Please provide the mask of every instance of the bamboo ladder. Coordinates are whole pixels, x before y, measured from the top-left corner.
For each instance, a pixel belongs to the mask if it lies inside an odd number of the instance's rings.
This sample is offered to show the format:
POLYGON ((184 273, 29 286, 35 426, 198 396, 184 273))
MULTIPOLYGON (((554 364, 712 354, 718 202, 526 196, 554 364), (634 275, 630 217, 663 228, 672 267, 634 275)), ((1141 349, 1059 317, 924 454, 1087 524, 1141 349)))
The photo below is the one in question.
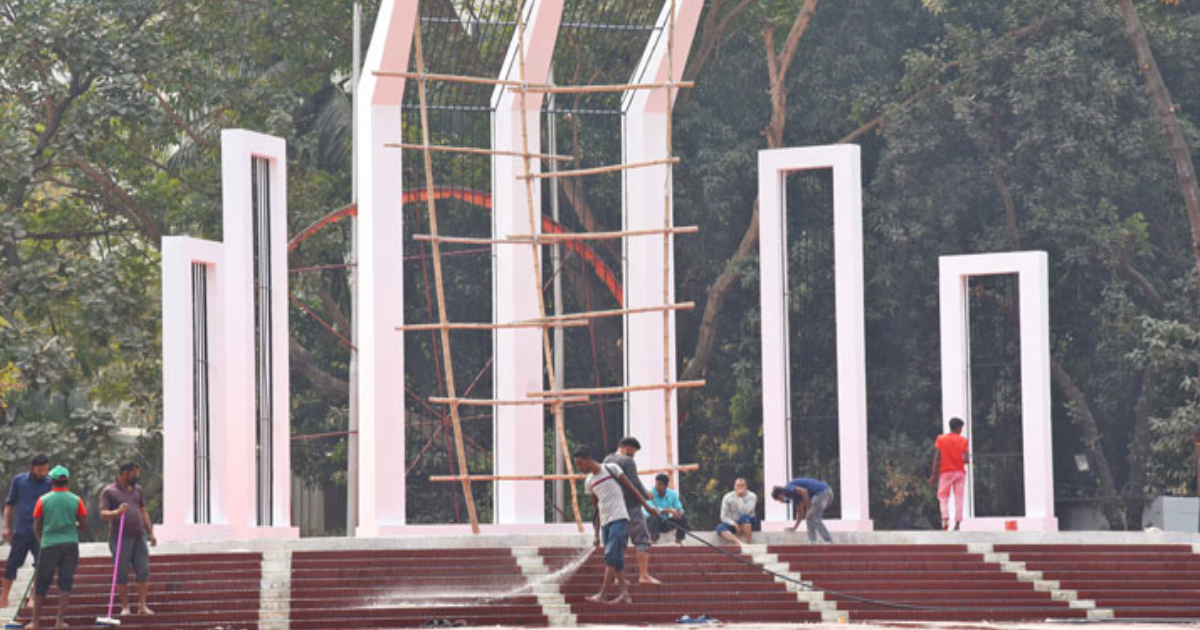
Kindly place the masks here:
MULTIPOLYGON (((426 190, 434 190, 432 153, 441 152, 522 158, 524 174, 519 176, 525 187, 529 234, 487 239, 441 236, 438 229, 436 196, 426 195, 430 234, 413 237, 431 243, 438 314, 438 323, 396 326, 399 331, 437 330, 440 334, 447 396, 428 400, 449 406, 459 475, 430 476, 430 482, 461 482, 473 533, 481 532, 471 487, 471 481, 515 481, 578 480, 585 477, 574 472, 565 433, 564 404, 589 400, 590 396, 659 390, 663 391, 667 467, 643 472, 670 474, 672 483, 677 472, 698 470, 697 464, 675 465, 671 429, 671 393, 678 389, 704 387, 705 381, 672 382, 669 325, 671 312, 694 308, 693 303, 673 304, 670 298, 671 236, 698 232, 696 226, 674 227, 671 220, 671 197, 674 165, 680 161, 673 153, 671 100, 677 89, 692 87, 692 82, 674 82, 674 43, 676 0, 671 0, 668 31, 668 82, 562 86, 526 83, 525 37, 530 0, 523 0, 518 10, 517 35, 519 81, 426 72, 419 14, 414 32, 415 72, 375 72, 379 76, 417 79, 422 144, 392 143, 385 146, 402 150, 420 150, 423 155, 426 190), (546 172, 533 172, 532 161, 571 161, 573 157, 530 152, 526 103, 528 93, 580 94, 624 92, 632 90, 667 90, 666 125, 666 159, 546 172), (616 309, 578 313, 547 315, 542 282, 540 247, 570 240, 601 240, 661 235, 663 237, 663 298, 661 306, 616 309), (543 235, 536 231, 538 212, 534 207, 534 182, 543 179, 588 176, 656 166, 664 166, 664 216, 662 229, 543 235), (587 326, 594 319, 660 311, 663 318, 663 382, 654 384, 568 389, 556 381, 549 332, 552 328, 587 326), (532 249, 539 318, 505 323, 450 323, 447 317, 440 245, 445 242, 496 245, 529 245, 532 249), (468 472, 459 407, 464 406, 548 405, 553 409, 557 445, 566 455, 567 475, 472 475, 468 472), (449 332, 457 330, 491 330, 515 328, 540 328, 549 390, 528 393, 526 399, 494 400, 459 398, 456 390, 449 332), (520 98, 522 150, 518 152, 465 147, 434 146, 430 138, 426 86, 429 80, 500 86, 516 91, 520 98)), ((576 485, 570 484, 574 520, 579 531, 583 531, 576 485)))

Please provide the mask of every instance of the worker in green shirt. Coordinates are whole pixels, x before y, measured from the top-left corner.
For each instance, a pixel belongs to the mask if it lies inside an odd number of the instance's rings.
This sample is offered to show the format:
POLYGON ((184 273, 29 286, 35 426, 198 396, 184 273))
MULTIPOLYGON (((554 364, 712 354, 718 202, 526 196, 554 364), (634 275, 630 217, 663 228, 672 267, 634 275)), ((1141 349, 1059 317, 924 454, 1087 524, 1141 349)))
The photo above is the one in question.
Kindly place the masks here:
POLYGON ((35 532, 41 547, 37 566, 32 618, 26 630, 39 630, 41 608, 57 573, 59 592, 56 623, 55 628, 67 628, 64 618, 73 586, 74 575, 79 563, 79 550, 80 532, 85 529, 87 521, 87 510, 82 499, 69 491, 69 472, 64 466, 58 465, 49 472, 51 483, 51 492, 38 499, 34 509, 35 532))

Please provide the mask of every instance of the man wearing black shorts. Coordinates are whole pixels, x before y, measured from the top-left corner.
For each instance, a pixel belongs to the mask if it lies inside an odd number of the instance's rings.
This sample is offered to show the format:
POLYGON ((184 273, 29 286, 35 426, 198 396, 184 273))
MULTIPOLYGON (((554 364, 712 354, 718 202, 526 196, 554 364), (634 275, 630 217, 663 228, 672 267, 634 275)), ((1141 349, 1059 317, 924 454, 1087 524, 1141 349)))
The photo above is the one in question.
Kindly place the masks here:
POLYGON ((27 555, 31 555, 36 565, 40 547, 34 531, 34 510, 37 500, 52 489, 48 477, 49 461, 46 455, 38 454, 31 459, 29 471, 18 475, 12 480, 5 504, 3 522, 3 540, 10 544, 0 596, 0 608, 8 608, 11 588, 20 568, 24 565, 27 555))
POLYGON ((69 490, 69 471, 60 465, 49 471, 52 487, 52 491, 38 499, 34 509, 35 533, 41 546, 36 574, 31 621, 25 630, 39 630, 41 609, 57 572, 59 593, 55 628, 66 628, 64 617, 70 600, 75 572, 79 563, 79 548, 80 532, 85 530, 87 522, 87 511, 83 501, 69 490))

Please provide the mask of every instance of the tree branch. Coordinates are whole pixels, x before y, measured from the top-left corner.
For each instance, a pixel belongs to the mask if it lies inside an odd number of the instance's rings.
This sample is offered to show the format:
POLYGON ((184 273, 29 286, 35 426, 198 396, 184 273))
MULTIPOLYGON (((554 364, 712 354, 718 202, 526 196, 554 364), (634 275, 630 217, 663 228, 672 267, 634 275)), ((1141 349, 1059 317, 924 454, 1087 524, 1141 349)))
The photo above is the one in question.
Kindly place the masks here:
POLYGON ((294 339, 289 337, 290 360, 291 365, 313 385, 337 397, 349 397, 349 384, 345 381, 329 374, 320 368, 312 354, 294 339))
POLYGON ((98 169, 89 164, 78 155, 70 154, 67 158, 71 164, 101 188, 102 194, 108 199, 124 208, 124 213, 150 241, 156 249, 160 249, 162 236, 161 232, 147 211, 140 206, 128 193, 109 177, 98 169))

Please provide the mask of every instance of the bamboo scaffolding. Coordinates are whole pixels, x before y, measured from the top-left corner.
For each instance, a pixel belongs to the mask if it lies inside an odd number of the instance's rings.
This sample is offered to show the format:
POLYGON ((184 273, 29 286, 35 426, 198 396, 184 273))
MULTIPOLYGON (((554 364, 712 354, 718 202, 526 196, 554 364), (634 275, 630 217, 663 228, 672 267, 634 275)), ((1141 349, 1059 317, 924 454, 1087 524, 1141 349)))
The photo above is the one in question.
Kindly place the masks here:
POLYGON ((531 392, 527 393, 528 397, 555 398, 561 400, 565 397, 586 396, 594 396, 632 392, 647 391, 687 389, 703 387, 707 384, 705 380, 674 382, 588 388, 578 388, 531 392))
MULTIPOLYGON (((536 235, 512 235, 507 238, 511 242, 521 243, 531 240, 539 242, 556 242, 572 240, 613 240, 631 237, 650 236, 663 234, 665 229, 647 229, 639 230, 596 232, 556 233, 543 233, 536 235)), ((699 232, 699 226, 685 226, 669 228, 665 231, 672 234, 690 234, 699 232)))
MULTIPOLYGON (((433 404, 468 406, 522 406, 547 405, 546 401, 542 399, 508 400, 481 399, 436 397, 432 397, 427 400, 433 404)), ((556 404, 561 404, 575 402, 585 402, 589 400, 588 396, 559 397, 556 404)))
MULTIPOLYGON (((527 111, 526 56, 524 47, 527 28, 525 9, 526 2, 522 2, 518 11, 517 52, 519 77, 523 88, 519 93, 520 109, 519 121, 521 130, 522 152, 529 155, 530 148, 527 111)), ((535 214, 531 158, 525 156, 522 160, 525 174, 524 178, 528 231, 534 233, 539 225, 537 221, 540 210, 535 214)), ((542 285, 543 279, 540 245, 531 243, 534 272, 533 281, 537 300, 539 318, 546 319, 545 297, 542 285)), ((562 384, 558 382, 548 328, 542 328, 542 339, 543 353, 550 390, 561 390, 562 384)), ((564 455, 571 452, 566 439, 564 410, 561 398, 552 406, 558 445, 564 455)), ((577 532, 584 532, 576 484, 570 484, 570 491, 577 532)), ((575 474, 573 463, 569 457, 564 457, 567 474, 575 474)))
MULTIPOLYGON (((503 151, 470 147, 442 146, 431 146, 430 150, 436 152, 462 153, 464 154, 498 156, 517 157, 528 157, 543 160, 549 160, 569 162, 574 160, 574 156, 566 156, 536 153, 532 154, 526 154, 514 151, 503 151)), ((423 150, 422 145, 403 143, 387 143, 383 146, 390 148, 396 148, 404 150, 423 150)))
POLYGON ((537 323, 555 321, 568 321, 578 319, 594 319, 663 311, 692 310, 696 303, 690 302, 675 304, 671 304, 664 306, 653 306, 582 312, 551 316, 543 318, 530 320, 524 320, 517 323, 537 323))
POLYGON ((453 330, 488 330, 549 327, 554 328, 585 327, 589 324, 587 320, 564 320, 553 322, 538 323, 532 322, 496 323, 476 322, 451 322, 443 324, 439 323, 399 325, 395 327, 395 330, 407 332, 424 331, 439 331, 444 329, 453 330))
POLYGON ((568 85, 558 86, 529 86, 523 89, 531 93, 565 94, 610 93, 643 90, 692 88, 695 84, 689 80, 679 82, 668 82, 629 84, 568 85))
MULTIPOLYGON (((426 89, 426 79, 422 78, 418 83, 418 91, 422 136, 426 190, 434 191, 432 154, 430 150, 430 137, 426 89)), ((434 242, 432 246, 439 320, 443 325, 448 323, 439 243, 434 242)), ((449 333, 449 328, 441 328, 440 334, 443 353, 446 389, 449 398, 457 398, 449 333)), ((457 403, 450 403, 450 410, 459 471, 469 473, 466 457, 461 422, 457 403)), ((472 532, 478 534, 480 529, 470 482, 463 480, 462 488, 472 532)), ((423 76, 425 69, 420 23, 419 19, 414 31, 414 44, 417 69, 423 76)), ((430 194, 426 196, 431 234, 437 236, 438 226, 435 194, 430 194)))
POLYGON ((619 172, 634 169, 677 163, 681 159, 677 157, 669 157, 664 159, 639 162, 627 163, 580 169, 554 171, 546 173, 528 173, 517 178, 527 180, 534 179, 545 179, 575 177, 589 176, 608 173, 619 172))
MULTIPOLYGON (((465 479, 472 481, 581 481, 588 476, 583 474, 548 474, 542 475, 437 475, 428 477, 429 482, 456 482, 465 479)), ((699 469, 699 464, 687 464, 666 468, 657 468, 638 471, 638 476, 648 476, 662 473, 683 472, 693 472, 699 469)))

